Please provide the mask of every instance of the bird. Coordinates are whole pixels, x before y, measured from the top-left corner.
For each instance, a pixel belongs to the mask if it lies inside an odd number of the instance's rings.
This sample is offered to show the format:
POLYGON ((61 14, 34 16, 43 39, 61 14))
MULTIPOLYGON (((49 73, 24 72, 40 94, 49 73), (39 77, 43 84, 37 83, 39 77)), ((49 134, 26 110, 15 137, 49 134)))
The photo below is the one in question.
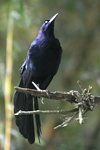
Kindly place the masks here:
MULTIPOLYGON (((59 67, 61 61, 62 51, 63 51, 59 41, 54 35, 54 24, 55 20, 58 15, 58 13, 57 13, 50 19, 45 20, 39 30, 38 35, 33 41, 31 44, 27 53, 27 56, 25 60, 20 69, 20 80, 19 87, 26 88, 36 89, 34 85, 31 83, 33 82, 36 84, 38 84, 40 89, 45 90, 48 86, 55 75, 56 74, 59 67)), ((20 110, 24 111, 28 111, 39 110, 38 99, 38 97, 33 95, 24 93, 17 91, 16 92, 14 96, 14 114, 15 114, 20 110), (34 105, 33 103, 34 101, 34 105)), ((34 119, 34 115, 30 114, 31 115, 15 115, 15 120, 20 132, 23 136, 26 140, 27 139, 30 144, 32 144, 35 142, 35 138, 34 119)), ((41 128, 40 115, 39 114, 35 114, 35 117, 37 134, 39 142, 40 143, 41 132, 41 128)))

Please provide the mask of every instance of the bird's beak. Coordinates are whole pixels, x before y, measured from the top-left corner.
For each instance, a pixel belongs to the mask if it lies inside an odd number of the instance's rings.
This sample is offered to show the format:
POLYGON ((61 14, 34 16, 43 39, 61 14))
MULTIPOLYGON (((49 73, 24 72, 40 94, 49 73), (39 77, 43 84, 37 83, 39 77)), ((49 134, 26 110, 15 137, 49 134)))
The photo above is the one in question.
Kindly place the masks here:
POLYGON ((49 20, 49 24, 50 23, 55 20, 55 19, 58 15, 58 13, 57 13, 49 20))

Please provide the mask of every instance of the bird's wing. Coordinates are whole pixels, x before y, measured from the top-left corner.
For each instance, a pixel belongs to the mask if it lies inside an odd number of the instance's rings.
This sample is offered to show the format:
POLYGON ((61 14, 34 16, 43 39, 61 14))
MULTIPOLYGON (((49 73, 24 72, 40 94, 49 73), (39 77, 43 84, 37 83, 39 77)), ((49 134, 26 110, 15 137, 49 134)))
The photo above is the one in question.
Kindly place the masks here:
POLYGON ((40 50, 38 44, 38 39, 36 37, 35 41, 34 39, 30 46, 28 51, 27 56, 31 54, 32 55, 36 55, 36 53, 40 50))
POLYGON ((20 76, 23 81, 23 85, 24 83, 25 87, 30 87, 31 83, 31 82, 33 79, 35 75, 36 70, 35 72, 35 68, 34 64, 36 60, 37 62, 37 58, 36 58, 38 55, 38 53, 40 49, 37 42, 37 39, 35 39, 32 43, 30 47, 29 48, 26 59, 25 60, 20 69, 21 70, 20 75, 20 76))
POLYGON ((39 88, 43 90, 45 90, 47 88, 51 81, 54 75, 51 74, 48 76, 43 80, 41 80, 41 82, 39 84, 39 88))
POLYGON ((21 78, 24 72, 25 74, 25 70, 29 69, 29 71, 31 67, 32 67, 30 63, 32 63, 30 61, 30 57, 32 57, 34 59, 37 54, 39 50, 39 47, 37 43, 37 39, 35 39, 31 44, 28 51, 27 56, 24 62, 20 68, 21 72, 20 73, 21 78))
POLYGON ((22 75, 25 69, 27 58, 26 58, 24 62, 20 68, 19 70, 21 70, 20 73, 20 77, 22 77, 22 75))

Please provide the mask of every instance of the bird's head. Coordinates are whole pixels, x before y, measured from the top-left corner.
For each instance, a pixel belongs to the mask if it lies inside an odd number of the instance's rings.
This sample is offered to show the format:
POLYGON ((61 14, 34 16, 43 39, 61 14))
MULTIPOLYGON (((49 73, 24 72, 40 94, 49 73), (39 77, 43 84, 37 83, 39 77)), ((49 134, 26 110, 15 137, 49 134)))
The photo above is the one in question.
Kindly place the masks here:
POLYGON ((41 27, 38 35, 39 37, 46 36, 54 36, 54 22, 56 18, 58 15, 58 13, 57 13, 50 19, 45 20, 41 27))

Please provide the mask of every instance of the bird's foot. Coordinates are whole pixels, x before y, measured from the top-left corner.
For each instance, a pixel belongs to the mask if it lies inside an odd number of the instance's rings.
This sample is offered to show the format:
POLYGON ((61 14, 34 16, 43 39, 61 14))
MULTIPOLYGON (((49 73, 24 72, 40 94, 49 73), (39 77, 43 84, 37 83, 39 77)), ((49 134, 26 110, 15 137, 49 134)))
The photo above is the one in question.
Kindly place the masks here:
MULTIPOLYGON (((39 90, 41 93, 44 92, 47 94, 48 98, 50 98, 49 91, 47 90, 41 90, 39 87, 39 90)), ((45 99, 42 97, 41 102, 43 104, 44 104, 43 100, 45 99)))
POLYGON ((44 104, 43 100, 45 99, 42 97, 41 102, 43 104, 44 104))
MULTIPOLYGON (((38 91, 42 92, 40 93, 45 92, 47 94, 48 98, 50 98, 49 91, 47 90, 43 90, 38 87, 37 84, 34 84, 36 83, 32 81, 32 83, 38 91)), ((42 104, 43 102, 43 97, 42 99, 42 104)))

